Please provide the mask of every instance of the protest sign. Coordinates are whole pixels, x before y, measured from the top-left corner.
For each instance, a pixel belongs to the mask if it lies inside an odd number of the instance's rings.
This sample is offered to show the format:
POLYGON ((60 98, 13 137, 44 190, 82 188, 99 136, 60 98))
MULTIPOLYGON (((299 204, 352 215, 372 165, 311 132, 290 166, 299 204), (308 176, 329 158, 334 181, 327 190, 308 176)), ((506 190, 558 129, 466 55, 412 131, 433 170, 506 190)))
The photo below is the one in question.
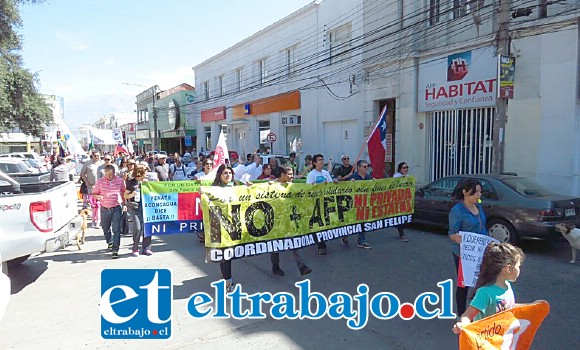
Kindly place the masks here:
POLYGON ((460 245, 460 253, 461 259, 460 266, 462 273, 464 287, 475 287, 477 280, 481 263, 485 249, 490 242, 494 242, 498 243, 499 241, 489 236, 469 232, 461 231, 458 233, 462 237, 462 241, 460 245))
POLYGON ((199 191, 201 184, 210 184, 212 181, 155 181, 155 182, 142 182, 142 191, 144 227, 144 232, 145 236, 194 232, 203 230, 201 203, 199 191))
POLYGON ((206 245, 206 261, 216 262, 271 252, 296 249, 321 242, 364 232, 368 232, 411 222, 414 206, 415 179, 411 177, 366 181, 330 183, 316 185, 293 183, 288 184, 272 183, 263 183, 246 186, 223 187, 212 186, 202 187, 202 205, 206 245))
POLYGON ((466 350, 475 349, 482 350, 508 349, 513 350, 522 350, 530 348, 537 330, 551 309, 547 302, 538 302, 531 304, 523 304, 488 317, 464 326, 459 338, 459 350, 466 350))

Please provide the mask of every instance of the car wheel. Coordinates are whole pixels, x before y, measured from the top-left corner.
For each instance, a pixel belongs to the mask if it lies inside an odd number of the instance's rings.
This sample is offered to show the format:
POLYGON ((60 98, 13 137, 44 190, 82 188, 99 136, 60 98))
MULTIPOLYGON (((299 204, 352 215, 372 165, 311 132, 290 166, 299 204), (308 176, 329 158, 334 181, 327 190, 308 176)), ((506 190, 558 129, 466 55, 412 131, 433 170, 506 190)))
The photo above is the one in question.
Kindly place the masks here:
POLYGON ((24 256, 13 259, 6 262, 9 267, 12 266, 20 265, 21 264, 25 261, 30 257, 30 253, 29 255, 24 256))
POLYGON ((500 219, 491 219, 488 223, 488 230, 489 236, 494 238, 503 243, 507 243, 516 244, 519 239, 516 232, 512 225, 508 222, 504 220, 500 219))

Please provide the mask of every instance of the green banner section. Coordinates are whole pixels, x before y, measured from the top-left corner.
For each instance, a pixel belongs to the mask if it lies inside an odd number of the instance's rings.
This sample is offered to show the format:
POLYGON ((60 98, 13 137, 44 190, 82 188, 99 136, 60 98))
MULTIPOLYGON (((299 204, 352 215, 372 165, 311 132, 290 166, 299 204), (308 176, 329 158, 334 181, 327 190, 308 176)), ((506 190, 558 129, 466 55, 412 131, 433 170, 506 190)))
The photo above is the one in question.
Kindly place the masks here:
POLYGON ((347 235, 371 231, 410 222, 414 208, 415 178, 409 177, 362 181, 350 181, 313 185, 297 183, 286 184, 274 183, 260 183, 249 186, 220 187, 212 186, 202 186, 201 192, 207 261, 220 261, 274 251, 294 249, 347 235))
POLYGON ((201 181, 195 180, 188 181, 159 181, 143 182, 141 187, 143 195, 152 195, 173 193, 188 192, 199 192, 201 186, 207 186, 211 185, 212 181, 205 180, 201 181))

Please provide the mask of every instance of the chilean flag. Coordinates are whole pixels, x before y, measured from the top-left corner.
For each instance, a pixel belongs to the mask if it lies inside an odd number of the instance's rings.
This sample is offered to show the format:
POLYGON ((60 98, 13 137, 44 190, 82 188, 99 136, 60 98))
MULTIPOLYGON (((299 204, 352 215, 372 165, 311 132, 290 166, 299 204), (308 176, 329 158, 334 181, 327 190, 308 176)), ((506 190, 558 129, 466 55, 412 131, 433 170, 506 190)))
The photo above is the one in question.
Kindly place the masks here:
POLYGON ((129 153, 125 146, 120 142, 116 145, 114 153, 116 155, 121 153, 125 153, 127 156, 129 153))
POLYGON ((382 111, 378 121, 370 135, 367 141, 367 144, 370 162, 373 169, 372 174, 373 178, 378 179, 383 178, 385 167, 386 145, 386 133, 387 125, 386 120, 387 106, 385 106, 382 111))

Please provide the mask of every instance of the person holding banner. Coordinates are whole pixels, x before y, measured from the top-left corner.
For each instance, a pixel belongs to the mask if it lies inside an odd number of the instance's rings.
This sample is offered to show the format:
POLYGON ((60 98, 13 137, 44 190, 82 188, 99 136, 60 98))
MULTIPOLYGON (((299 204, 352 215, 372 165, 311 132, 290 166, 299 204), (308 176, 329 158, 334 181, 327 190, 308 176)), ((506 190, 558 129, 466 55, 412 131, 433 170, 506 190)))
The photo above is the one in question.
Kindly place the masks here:
POLYGON ((462 327, 472 322, 495 314, 499 312, 513 308, 515 305, 515 299, 511 284, 516 281, 520 273, 520 267, 526 257, 522 250, 508 243, 490 243, 485 250, 476 287, 476 292, 474 298, 467 309, 460 317, 460 321, 455 324, 452 331, 457 334, 461 333, 462 327))
MULTIPOLYGON (((486 224, 486 217, 482 207, 478 203, 481 196, 481 185, 476 179, 468 179, 458 185, 454 194, 455 199, 462 200, 454 206, 450 211, 448 219, 449 223, 448 237, 452 242, 452 252, 458 277, 460 277, 460 244, 462 239, 458 231, 465 231, 484 235, 488 235, 486 224)), ((468 289, 458 278, 458 284, 455 292, 458 314, 461 315, 466 311, 468 289)))
MULTIPOLYGON (((294 168, 289 164, 285 164, 280 167, 281 172, 280 176, 277 181, 273 181, 269 182, 270 186, 277 183, 286 186, 293 181, 294 175, 294 168)), ((292 253, 295 260, 300 273, 303 276, 311 273, 312 269, 307 266, 298 251, 300 249, 293 249, 292 253)), ((271 253, 272 272, 276 275, 281 276, 285 275, 284 271, 280 269, 279 262, 279 253, 271 253)))
POLYGON ((124 194, 127 204, 128 213, 130 221, 129 231, 133 237, 132 256, 136 257, 139 256, 139 241, 143 235, 142 247, 141 254, 149 256, 153 254, 151 247, 151 236, 147 237, 144 236, 144 223, 141 196, 141 185, 143 181, 146 181, 146 167, 139 165, 133 170, 132 177, 127 182, 124 194))
MULTIPOLYGON (((359 160, 356 165, 357 171, 353 173, 348 177, 352 181, 369 180, 373 180, 372 176, 368 172, 368 162, 364 160, 359 160)), ((357 247, 360 248, 369 249, 373 248, 366 242, 366 234, 363 230, 363 232, 358 233, 357 247)))
MULTIPOLYGON (((233 178, 234 174, 233 168, 229 165, 223 164, 218 168, 214 182, 213 181, 212 186, 226 187, 230 187, 236 185, 236 184, 233 178)), ((226 282, 226 289, 228 293, 233 292, 235 286, 232 281, 232 277, 231 260, 224 260, 220 262, 220 270, 222 277, 226 282)), ((206 162, 210 162, 212 160, 207 159, 206 162)))
MULTIPOLYGON (((324 158, 322 154, 315 154, 312 158, 312 169, 307 176, 306 183, 310 184, 329 183, 334 182, 329 172, 323 169, 324 167, 324 158)), ((326 242, 322 241, 318 243, 317 253, 321 255, 327 255, 327 247, 326 242)), ((348 239, 342 236, 341 241, 344 246, 348 246, 348 239)))
MULTIPOLYGON (((405 177, 409 176, 408 171, 409 167, 407 163, 403 162, 400 162, 397 167, 397 171, 394 175, 393 173, 393 178, 404 177, 405 177)), ((399 239, 403 242, 408 242, 408 238, 405 236, 404 231, 404 226, 406 225, 398 225, 397 228, 399 235, 399 239)))

